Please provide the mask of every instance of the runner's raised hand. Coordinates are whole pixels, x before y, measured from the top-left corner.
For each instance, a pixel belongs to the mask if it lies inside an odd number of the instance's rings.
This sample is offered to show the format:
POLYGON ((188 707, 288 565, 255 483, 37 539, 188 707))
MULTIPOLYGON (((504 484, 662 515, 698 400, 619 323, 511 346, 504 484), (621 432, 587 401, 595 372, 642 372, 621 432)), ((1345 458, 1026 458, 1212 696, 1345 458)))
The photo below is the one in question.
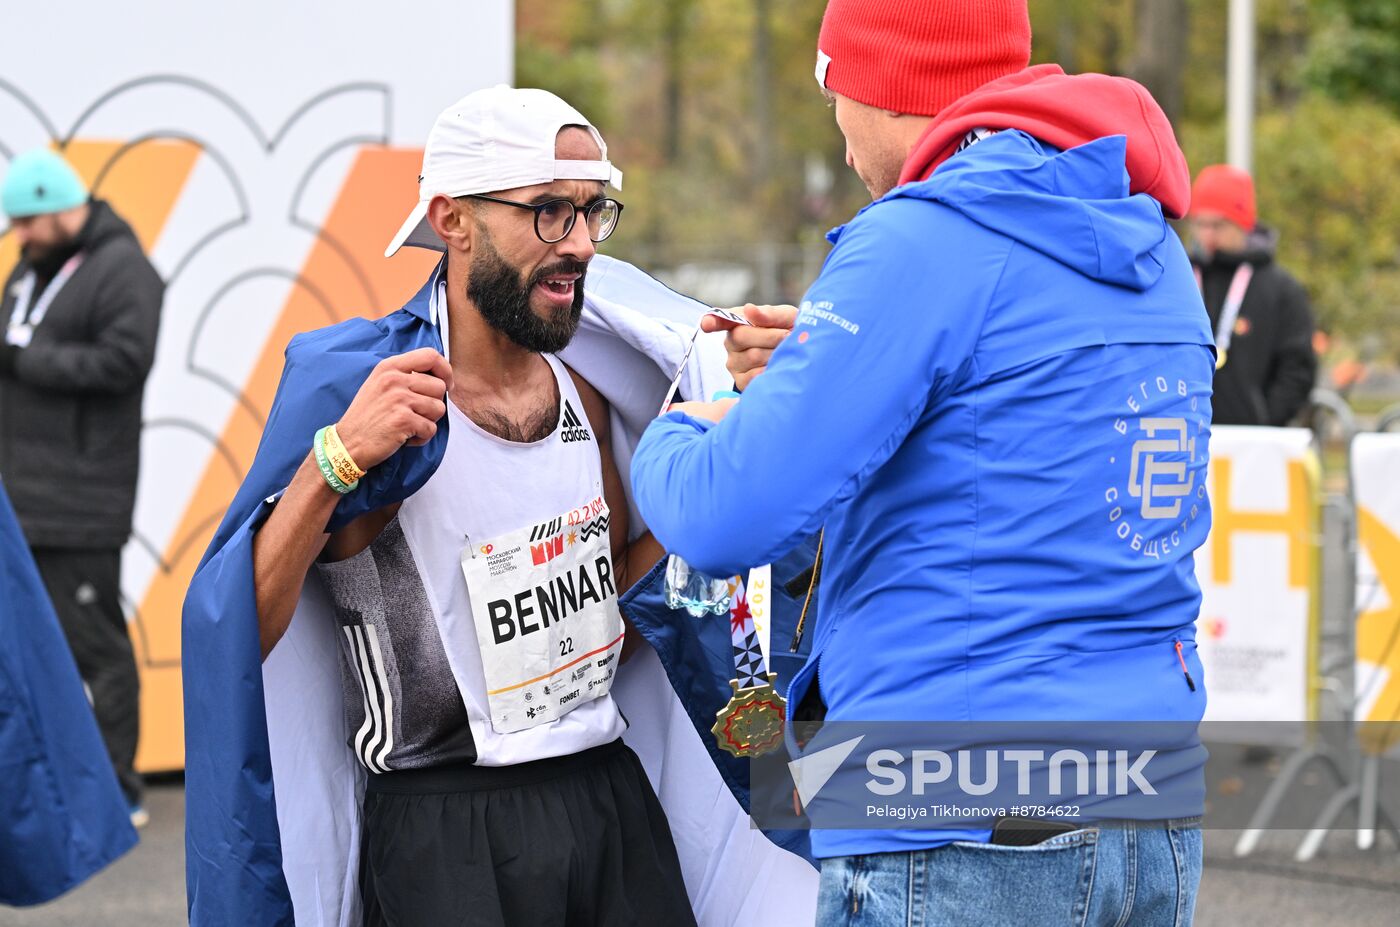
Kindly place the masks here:
POLYGON ((438 422, 446 412, 446 395, 452 380, 451 364, 433 348, 422 348, 380 361, 359 390, 336 429, 348 453, 361 468, 367 470, 381 463, 406 444, 420 447, 436 434, 438 422))

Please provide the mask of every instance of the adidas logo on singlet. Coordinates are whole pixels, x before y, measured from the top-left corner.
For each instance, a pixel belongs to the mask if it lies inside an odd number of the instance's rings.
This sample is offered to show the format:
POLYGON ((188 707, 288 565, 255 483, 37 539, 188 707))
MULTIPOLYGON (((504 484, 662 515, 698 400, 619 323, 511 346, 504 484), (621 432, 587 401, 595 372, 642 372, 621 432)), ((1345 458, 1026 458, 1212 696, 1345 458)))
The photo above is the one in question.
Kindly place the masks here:
POLYGON ((566 443, 591 440, 591 434, 577 415, 567 399, 564 400, 563 419, 561 433, 561 440, 566 443))

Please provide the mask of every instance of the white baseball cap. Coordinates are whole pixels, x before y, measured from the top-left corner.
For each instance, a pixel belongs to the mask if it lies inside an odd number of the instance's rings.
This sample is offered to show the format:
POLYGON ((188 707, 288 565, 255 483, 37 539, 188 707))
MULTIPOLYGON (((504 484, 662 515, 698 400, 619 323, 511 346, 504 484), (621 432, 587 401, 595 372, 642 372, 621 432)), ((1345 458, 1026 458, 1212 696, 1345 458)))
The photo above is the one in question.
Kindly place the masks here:
POLYGON ((599 133, 583 115, 553 93, 537 89, 519 89, 502 85, 470 93, 440 113, 429 135, 424 154, 419 200, 385 251, 387 258, 406 245, 442 251, 446 248, 425 218, 430 200, 438 194, 454 197, 499 191, 564 179, 605 181, 620 190, 623 176, 607 159, 607 146, 599 133), (585 127, 601 150, 602 160, 555 160, 556 137, 560 129, 571 124, 585 127))

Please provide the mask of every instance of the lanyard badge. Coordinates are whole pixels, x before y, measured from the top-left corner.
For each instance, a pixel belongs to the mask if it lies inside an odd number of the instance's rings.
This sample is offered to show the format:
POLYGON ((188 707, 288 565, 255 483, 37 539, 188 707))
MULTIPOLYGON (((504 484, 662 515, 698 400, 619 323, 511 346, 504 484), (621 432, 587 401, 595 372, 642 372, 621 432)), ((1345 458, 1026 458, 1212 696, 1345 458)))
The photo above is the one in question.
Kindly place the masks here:
POLYGON ((34 331, 43 320, 55 298, 83 262, 83 254, 79 252, 68 259, 50 282, 37 301, 32 300, 37 285, 37 275, 31 270, 17 283, 12 291, 16 298, 6 332, 5 343, 27 349, 31 341, 34 331))
MULTIPOLYGON (((1228 353, 1240 311, 1254 272, 1253 266, 1247 262, 1243 262, 1238 267, 1232 277, 1217 325, 1215 336, 1217 351, 1216 370, 1223 368, 1228 360, 1228 353)), ((1198 267, 1195 272, 1198 285, 1204 293, 1203 275, 1198 267)))

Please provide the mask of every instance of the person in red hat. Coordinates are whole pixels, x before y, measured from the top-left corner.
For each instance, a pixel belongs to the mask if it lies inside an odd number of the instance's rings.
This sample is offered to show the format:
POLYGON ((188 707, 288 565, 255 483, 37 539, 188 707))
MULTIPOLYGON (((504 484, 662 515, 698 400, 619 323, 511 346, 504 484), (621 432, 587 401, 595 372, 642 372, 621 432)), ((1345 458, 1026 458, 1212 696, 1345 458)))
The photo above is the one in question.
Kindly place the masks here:
POLYGON ((739 400, 681 404, 651 423, 630 465, 637 508, 665 548, 708 576, 729 576, 774 559, 822 528, 819 600, 810 655, 786 691, 792 777, 768 784, 755 766, 753 807, 801 806, 821 868, 817 924, 1182 924, 1191 918, 1200 874, 1205 752, 1197 729, 1207 698, 1193 630, 1201 602, 1191 554, 1205 540, 1211 513, 1205 487, 1215 346, 1185 249, 1166 221, 1188 210, 1190 173, 1166 116, 1144 88, 1126 79, 1031 66, 1027 0, 829 0, 819 39, 816 75, 847 144, 847 159, 875 201, 829 236, 834 248, 798 308, 763 310, 728 336, 739 400), (1075 782, 1056 763, 1082 760, 1075 782))
POLYGON ((1258 223, 1254 180, 1247 171, 1228 165, 1212 165, 1202 170, 1193 185, 1189 219, 1194 248, 1192 260, 1215 334, 1217 357, 1213 405, 1215 424, 1281 426, 1289 424, 1305 407, 1317 376, 1317 359, 1313 344, 1314 322, 1305 289, 1275 261, 1277 232, 1258 223))

